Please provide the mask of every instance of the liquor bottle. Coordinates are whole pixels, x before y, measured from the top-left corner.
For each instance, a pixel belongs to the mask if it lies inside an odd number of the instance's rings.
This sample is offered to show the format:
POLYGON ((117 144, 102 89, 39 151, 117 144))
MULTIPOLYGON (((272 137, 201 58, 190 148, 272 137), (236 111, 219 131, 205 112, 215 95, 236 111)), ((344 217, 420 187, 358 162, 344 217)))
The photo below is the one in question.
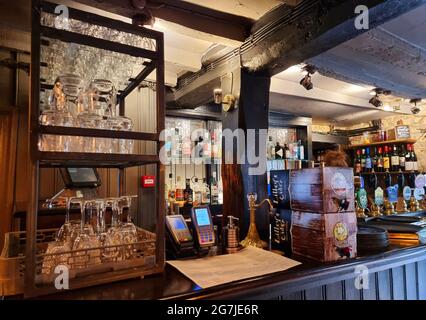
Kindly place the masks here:
POLYGON ((291 159, 292 157, 290 150, 287 144, 285 144, 284 147, 284 159, 291 159))
POLYGON ((387 168, 384 178, 385 187, 387 188, 392 186, 392 178, 391 174, 390 174, 388 169, 387 168))
POLYGON ((168 199, 170 204, 174 203, 176 199, 175 198, 175 188, 173 180, 173 176, 171 172, 169 175, 169 186, 168 199))
POLYGON ((182 181, 180 176, 177 176, 176 183, 176 188, 175 195, 176 201, 184 201, 184 195, 183 191, 184 189, 182 185, 182 181))
POLYGON ((193 201, 194 197, 193 191, 190 186, 190 179, 186 179, 186 186, 183 192, 184 198, 184 205, 187 206, 191 206, 193 205, 193 201))
POLYGON ((195 205, 198 205, 202 203, 202 189, 199 183, 199 182, 198 178, 195 178, 194 181, 193 188, 194 196, 193 201, 195 205))
POLYGON ((283 149, 280 145, 279 142, 276 142, 275 151, 275 159, 282 159, 283 157, 283 149))
POLYGON ((390 169, 390 157, 388 152, 388 148, 386 145, 384 148, 383 165, 384 163, 383 167, 385 171, 389 171, 390 169))
POLYGON ((412 171, 414 169, 414 165, 411 158, 411 146, 409 143, 407 146, 407 151, 405 157, 405 171, 412 171))
POLYGON ((370 186, 371 190, 376 190, 378 186, 378 181, 377 176, 375 172, 374 168, 373 168, 370 175, 369 174, 368 180, 369 188, 370 186))
POLYGON ((204 204, 210 204, 210 188, 208 184, 207 183, 207 179, 205 178, 203 179, 202 192, 202 199, 201 203, 204 204))
POLYGON ((378 159, 378 152, 376 146, 374 149, 374 156, 372 156, 372 167, 377 173, 378 159))
POLYGON ((376 172, 384 172, 384 164, 383 151, 382 147, 379 147, 378 150, 378 154, 377 165, 376 172))
POLYGON ((268 140, 267 149, 268 160, 272 160, 275 159, 275 147, 272 138, 272 136, 269 136, 268 140))
POLYGON ((372 168, 372 159, 370 155, 370 148, 366 148, 365 166, 365 172, 371 172, 372 168))
POLYGON ((402 145, 401 148, 399 156, 399 167, 403 172, 406 171, 405 165, 406 157, 405 159, 406 154, 404 145, 402 145))
POLYGON ((359 148, 357 151, 357 155, 355 159, 355 163, 354 167, 355 175, 360 175, 362 169, 361 166, 361 151, 359 148))
POLYGON ((417 172, 418 170, 418 160, 416 154, 414 150, 414 146, 412 144, 411 147, 411 160, 413 164, 413 171, 417 172))
POLYGON ((400 192, 402 192, 405 186, 405 178, 404 174, 400 168, 397 176, 398 189, 399 187, 400 192))
POLYGON ((304 146, 301 141, 300 139, 298 142, 298 158, 299 160, 303 160, 305 159, 304 146))
POLYGON ((398 172, 399 168, 399 156, 396 145, 393 145, 393 152, 391 158, 391 171, 396 172, 398 172))
POLYGON ((365 149, 362 149, 361 162, 361 172, 365 172, 366 158, 365 149))
POLYGON ((219 203, 219 192, 217 183, 215 178, 214 177, 211 186, 211 204, 213 204, 214 205, 219 203))
POLYGON ((223 186, 221 178, 218 182, 218 204, 223 204, 223 186))

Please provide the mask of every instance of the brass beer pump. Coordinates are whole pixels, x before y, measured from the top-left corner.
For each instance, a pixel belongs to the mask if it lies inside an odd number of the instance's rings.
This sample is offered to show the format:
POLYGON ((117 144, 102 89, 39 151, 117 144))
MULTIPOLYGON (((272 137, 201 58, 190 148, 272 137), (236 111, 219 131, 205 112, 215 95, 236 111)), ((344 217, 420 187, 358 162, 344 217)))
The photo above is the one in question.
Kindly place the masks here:
POLYGON ((272 202, 268 199, 264 199, 258 204, 256 204, 257 198, 257 193, 250 193, 246 196, 249 202, 250 220, 249 230, 245 239, 240 242, 243 247, 249 246, 253 246, 259 248, 266 248, 267 244, 265 241, 261 240, 259 234, 257 230, 256 223, 255 219, 256 209, 263 205, 266 201, 269 205, 271 211, 273 207, 272 202))

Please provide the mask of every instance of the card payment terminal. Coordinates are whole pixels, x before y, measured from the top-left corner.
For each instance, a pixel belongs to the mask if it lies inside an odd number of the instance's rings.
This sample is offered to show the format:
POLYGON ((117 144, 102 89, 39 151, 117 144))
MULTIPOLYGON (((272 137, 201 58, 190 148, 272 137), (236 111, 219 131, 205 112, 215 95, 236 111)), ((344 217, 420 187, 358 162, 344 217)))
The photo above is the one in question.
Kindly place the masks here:
POLYGON ((215 244, 215 237, 212 219, 211 217, 210 210, 208 206, 202 206, 198 207, 193 207, 191 211, 191 215, 194 231, 194 236, 200 249, 209 248, 215 244))
POLYGON ((190 256, 195 254, 194 247, 193 238, 188 227, 184 218, 182 215, 171 215, 166 217, 167 237, 166 239, 168 243, 167 248, 167 252, 168 257, 173 259, 190 256))

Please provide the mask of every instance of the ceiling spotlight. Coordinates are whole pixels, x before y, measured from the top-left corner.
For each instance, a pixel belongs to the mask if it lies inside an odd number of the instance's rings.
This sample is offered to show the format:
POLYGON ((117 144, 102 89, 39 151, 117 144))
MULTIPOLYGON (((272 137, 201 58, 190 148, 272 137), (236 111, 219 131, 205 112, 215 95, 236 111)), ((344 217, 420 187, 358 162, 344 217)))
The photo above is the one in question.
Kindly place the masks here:
POLYGON ((419 103, 423 100, 421 99, 412 99, 411 98, 410 103, 414 105, 411 109, 411 112, 416 115, 416 114, 420 113, 421 109, 417 106, 417 103, 419 103))
POLYGON ((311 78, 311 75, 315 73, 317 70, 315 66, 311 65, 307 65, 302 68, 303 72, 306 72, 306 75, 301 79, 300 84, 307 90, 312 90, 314 86, 313 85, 311 78))
POLYGON ((382 107, 383 105, 383 103, 379 98, 378 94, 377 94, 369 100, 369 103, 376 107, 377 108, 382 107))

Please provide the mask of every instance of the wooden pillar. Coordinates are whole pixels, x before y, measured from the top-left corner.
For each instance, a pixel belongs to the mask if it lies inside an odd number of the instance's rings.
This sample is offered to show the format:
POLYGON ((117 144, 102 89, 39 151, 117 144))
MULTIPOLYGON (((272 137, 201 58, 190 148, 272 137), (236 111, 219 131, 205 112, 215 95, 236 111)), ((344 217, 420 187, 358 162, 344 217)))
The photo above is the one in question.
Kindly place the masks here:
MULTIPOLYGON (((237 129, 242 129, 245 134, 245 149, 244 154, 238 155, 237 146, 235 142, 232 150, 225 150, 226 147, 224 139, 222 142, 223 153, 222 170, 222 177, 224 197, 224 207, 223 205, 224 216, 232 215, 240 218, 241 238, 245 237, 248 229, 249 221, 249 213, 248 208, 247 193, 256 191, 259 201, 267 197, 267 182, 266 171, 260 175, 250 175, 249 170, 250 166, 247 160, 247 155, 254 152, 259 156, 259 144, 266 145, 266 136, 264 141, 259 141, 259 129, 268 129, 270 76, 265 74, 255 73, 251 73, 244 69, 238 69, 234 71, 221 78, 221 86, 224 97, 227 93, 232 93, 237 99, 237 108, 230 112, 226 112, 222 111, 222 123, 223 131, 229 129, 233 131, 237 129), (256 143, 252 141, 247 142, 247 129, 255 129, 256 143), (225 158, 228 153, 233 153, 234 164, 225 164, 225 158), (241 156, 245 159, 245 163, 236 164, 236 157, 241 156)), ((269 220, 267 206, 257 209, 256 222, 261 238, 266 240, 269 232, 269 220)), ((266 152, 263 158, 266 169, 266 152)))

